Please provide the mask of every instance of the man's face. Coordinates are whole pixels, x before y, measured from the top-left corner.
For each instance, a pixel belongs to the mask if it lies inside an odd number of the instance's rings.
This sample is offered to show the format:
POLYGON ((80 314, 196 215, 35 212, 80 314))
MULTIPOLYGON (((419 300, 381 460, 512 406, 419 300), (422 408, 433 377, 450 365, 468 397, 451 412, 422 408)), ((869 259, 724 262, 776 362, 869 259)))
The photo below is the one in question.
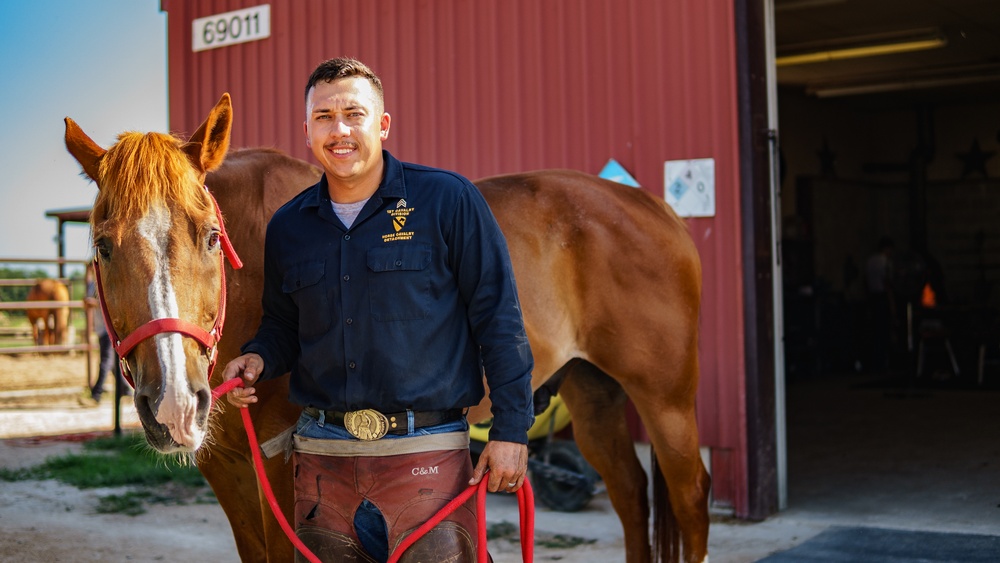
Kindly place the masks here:
POLYGON ((304 124, 307 145, 324 168, 330 183, 342 182, 351 185, 373 181, 377 184, 381 179, 382 143, 388 136, 390 116, 383 111, 376 91, 370 82, 362 77, 349 77, 330 82, 320 82, 310 90, 306 106, 307 115, 304 124))

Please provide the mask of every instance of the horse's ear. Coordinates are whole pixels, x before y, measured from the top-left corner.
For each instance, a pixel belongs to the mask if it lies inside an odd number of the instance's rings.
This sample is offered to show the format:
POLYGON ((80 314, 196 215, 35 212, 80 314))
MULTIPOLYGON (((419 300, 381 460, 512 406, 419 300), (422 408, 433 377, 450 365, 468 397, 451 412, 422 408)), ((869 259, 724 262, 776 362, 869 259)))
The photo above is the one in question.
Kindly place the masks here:
POLYGON ((71 154, 81 165, 85 173, 97 183, 99 174, 99 161, 106 151, 95 142, 70 118, 66 117, 64 121, 66 126, 65 137, 65 142, 67 149, 71 154))
POLYGON ((209 172, 219 167, 224 160, 229 148, 233 114, 231 100, 229 93, 224 93, 219 101, 211 111, 205 121, 191 137, 188 143, 184 145, 184 149, 195 166, 204 172, 209 172))

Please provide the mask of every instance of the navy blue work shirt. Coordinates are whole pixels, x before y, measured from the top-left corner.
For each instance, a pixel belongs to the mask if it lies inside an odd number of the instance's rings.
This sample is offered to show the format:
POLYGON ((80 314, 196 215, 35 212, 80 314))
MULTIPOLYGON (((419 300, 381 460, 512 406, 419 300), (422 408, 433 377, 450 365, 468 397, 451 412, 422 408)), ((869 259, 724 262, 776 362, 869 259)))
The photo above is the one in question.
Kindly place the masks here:
POLYGON ((303 406, 342 411, 370 408, 385 412, 442 410, 475 406, 484 398, 483 371, 489 384, 494 420, 489 439, 525 443, 533 420, 531 380, 533 361, 524 327, 506 241, 484 198, 475 186, 457 173, 401 162, 384 150, 384 180, 348 229, 331 209, 326 176, 276 211, 266 230, 263 319, 256 335, 241 350, 260 354, 266 366, 261 381, 290 372, 290 401, 303 406))

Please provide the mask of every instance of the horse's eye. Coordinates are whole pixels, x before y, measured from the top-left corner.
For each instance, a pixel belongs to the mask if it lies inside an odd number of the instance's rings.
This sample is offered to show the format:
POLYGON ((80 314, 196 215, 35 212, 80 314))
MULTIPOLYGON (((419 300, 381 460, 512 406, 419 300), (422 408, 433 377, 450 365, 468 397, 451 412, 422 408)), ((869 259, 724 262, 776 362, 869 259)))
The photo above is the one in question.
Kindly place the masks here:
POLYGON ((212 231, 208 239, 208 249, 215 249, 219 245, 220 241, 220 231, 212 231))
POLYGON ((106 260, 110 259, 111 251, 109 243, 106 240, 102 239, 95 242, 94 246, 97 253, 100 257, 106 260))

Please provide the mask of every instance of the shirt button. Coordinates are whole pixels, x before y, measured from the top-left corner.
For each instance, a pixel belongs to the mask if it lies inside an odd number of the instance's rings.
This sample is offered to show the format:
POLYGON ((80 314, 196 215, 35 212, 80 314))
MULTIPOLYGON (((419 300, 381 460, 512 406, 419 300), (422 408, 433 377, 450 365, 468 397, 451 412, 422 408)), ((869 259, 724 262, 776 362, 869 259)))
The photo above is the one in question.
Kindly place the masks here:
POLYGON ((356 363, 352 361, 353 362, 349 362, 348 367, 353 370, 354 369, 356 368, 356 363))
POLYGON ((346 324, 350 325, 353 324, 353 320, 352 318, 348 318, 347 320, 346 318, 346 324))
POLYGON ((344 281, 349 281, 350 279, 350 275, 344 275, 343 278, 344 281))
POLYGON ((396 260, 394 265, 398 267, 402 265, 402 261, 400 260, 396 260))
POLYGON ((350 234, 345 234, 344 236, 344 240, 350 240, 351 238, 350 234))

